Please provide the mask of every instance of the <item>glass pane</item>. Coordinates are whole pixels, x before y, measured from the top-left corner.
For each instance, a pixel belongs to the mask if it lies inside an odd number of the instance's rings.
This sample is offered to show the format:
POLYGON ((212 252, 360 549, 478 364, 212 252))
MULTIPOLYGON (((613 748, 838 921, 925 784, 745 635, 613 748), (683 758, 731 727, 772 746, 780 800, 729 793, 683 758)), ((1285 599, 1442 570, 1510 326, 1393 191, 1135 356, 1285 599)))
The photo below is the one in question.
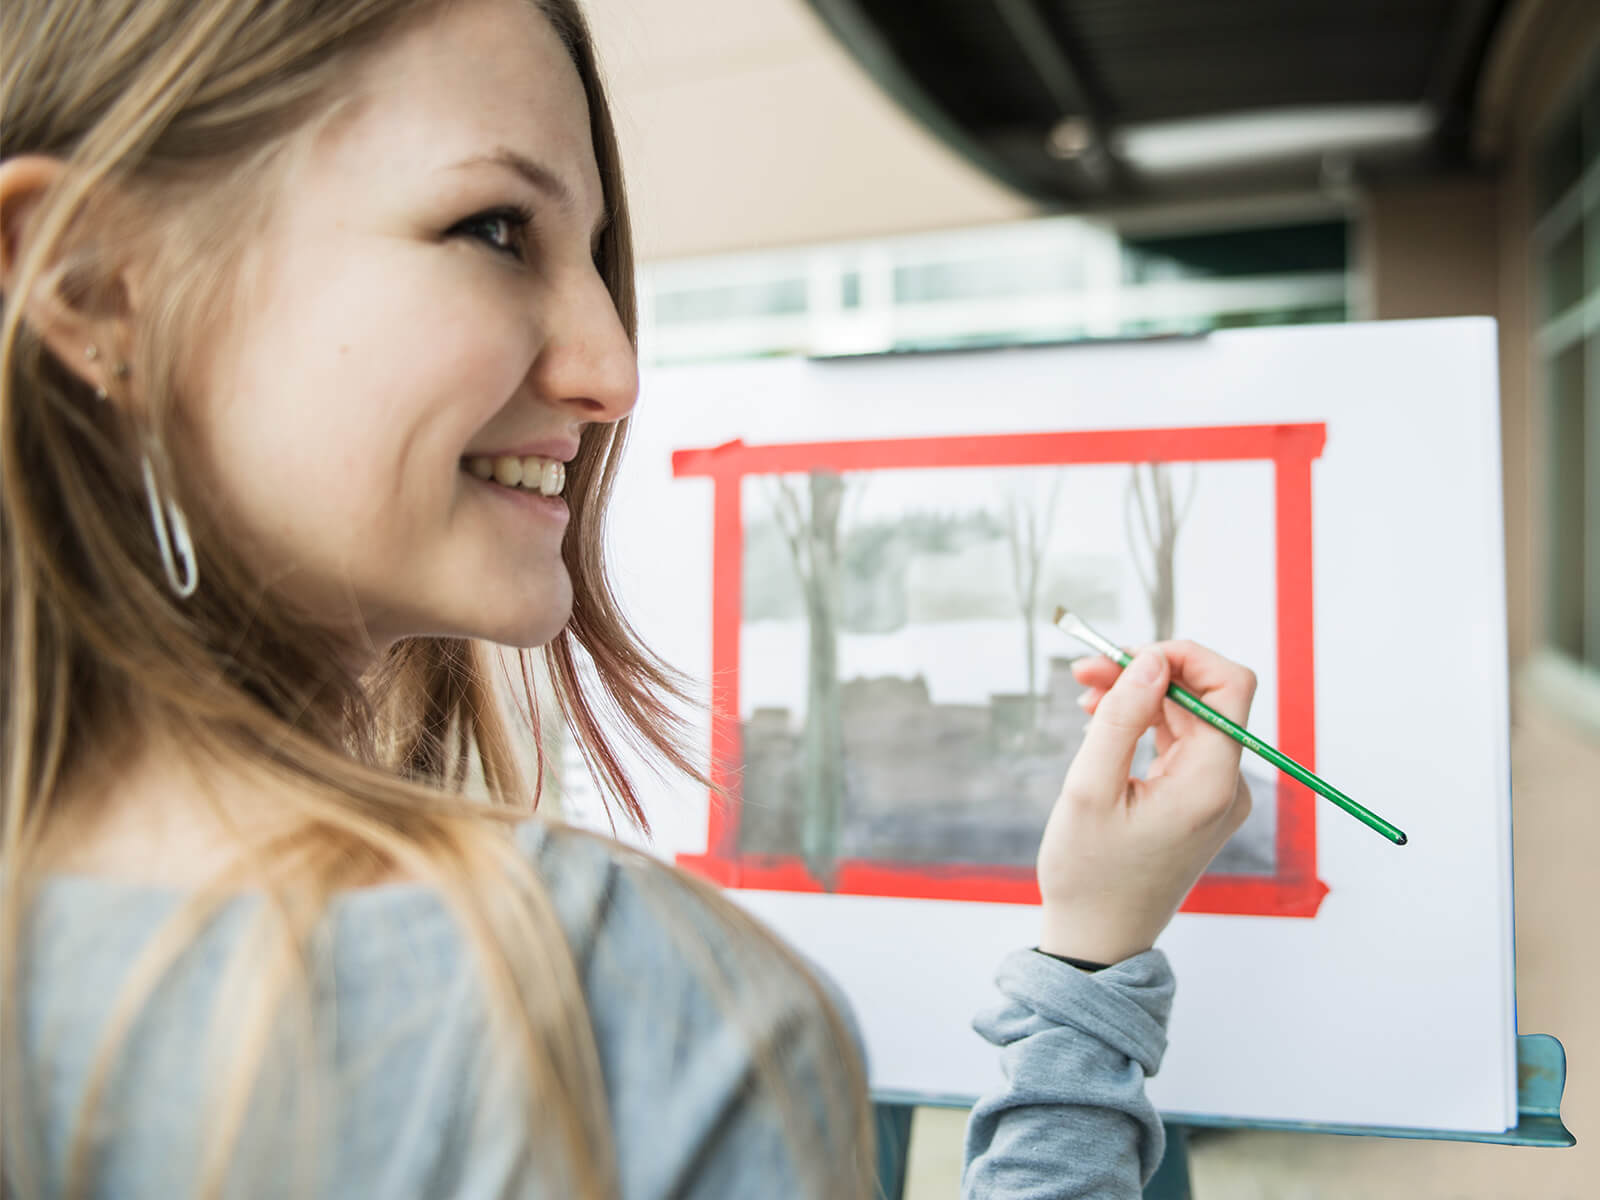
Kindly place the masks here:
POLYGON ((851 271, 842 275, 840 282, 840 296, 841 308, 850 309, 859 307, 861 302, 861 275, 859 271, 851 271))
POLYGON ((1585 154, 1587 163, 1592 164, 1600 159, 1600 53, 1596 53, 1591 62, 1583 90, 1585 154))
POLYGON ((1556 318, 1584 297, 1584 221, 1574 225, 1555 245, 1543 263, 1545 300, 1543 316, 1546 321, 1556 318))
POLYGON ((899 303, 924 303, 962 299, 978 299, 1040 294, 1074 289, 1082 285, 1082 267, 1077 260, 1061 255, 1038 255, 1018 258, 991 258, 939 262, 897 267, 894 273, 894 298, 899 303))
POLYGON ((1583 219, 1584 235, 1587 248, 1585 257, 1587 261, 1584 288, 1586 298, 1600 294, 1600 202, 1596 202, 1588 211, 1583 219))
POLYGON ((1124 244, 1125 263, 1124 277, 1129 282, 1178 277, 1230 277, 1344 271, 1348 261, 1348 228, 1345 222, 1320 222, 1307 224, 1155 237, 1128 238, 1124 244))
POLYGON ((1537 155, 1535 171, 1535 191, 1536 213, 1541 215, 1556 203, 1581 177, 1584 164, 1584 152, 1581 105, 1574 102, 1551 129, 1537 155))
POLYGON ((1585 386, 1588 394, 1584 450, 1587 499, 1583 537, 1586 569, 1584 659, 1593 670, 1600 671, 1600 332, 1588 336, 1585 386))
POLYGON ((653 362, 743 358, 773 353, 859 353, 1150 335, 1197 334, 1219 325, 1255 325, 1344 320, 1350 239, 1345 222, 1324 221, 1123 239, 1110 229, 1061 216, 1001 227, 796 250, 771 258, 687 261, 646 270, 640 280, 651 301, 644 306, 653 362), (820 303, 834 318, 809 325, 799 319, 820 303), (888 309, 894 320, 865 319, 867 307, 888 309), (1222 277, 1234 285, 1222 290, 1199 282, 1222 277))
POLYGON ((1547 634, 1550 645, 1575 659, 1583 660, 1586 562, 1585 477, 1585 393, 1584 344, 1579 340, 1549 363, 1549 460, 1550 464, 1547 634))
POLYGON ((808 307, 805 279, 781 279, 762 283, 661 292, 656 297, 656 320, 663 324, 719 320, 804 313, 808 307))

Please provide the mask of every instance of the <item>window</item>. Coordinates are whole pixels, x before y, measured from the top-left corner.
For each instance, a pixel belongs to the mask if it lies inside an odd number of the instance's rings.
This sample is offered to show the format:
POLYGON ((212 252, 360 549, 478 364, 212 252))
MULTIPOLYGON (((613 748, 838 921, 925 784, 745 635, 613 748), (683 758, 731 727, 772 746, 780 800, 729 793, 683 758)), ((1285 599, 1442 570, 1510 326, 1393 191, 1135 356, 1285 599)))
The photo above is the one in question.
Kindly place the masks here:
POLYGON ((1534 166, 1537 339, 1546 429, 1546 539, 1544 639, 1549 649, 1594 682, 1600 682, 1600 58, 1591 63, 1574 96, 1552 122, 1537 149, 1534 166))
POLYGON ((644 361, 661 363, 785 354, 821 356, 1198 333, 1229 327, 1345 320, 1351 283, 1346 221, 1320 214, 1316 219, 1155 235, 1124 235, 1100 221, 1056 217, 963 231, 655 264, 641 276, 641 348, 644 361))

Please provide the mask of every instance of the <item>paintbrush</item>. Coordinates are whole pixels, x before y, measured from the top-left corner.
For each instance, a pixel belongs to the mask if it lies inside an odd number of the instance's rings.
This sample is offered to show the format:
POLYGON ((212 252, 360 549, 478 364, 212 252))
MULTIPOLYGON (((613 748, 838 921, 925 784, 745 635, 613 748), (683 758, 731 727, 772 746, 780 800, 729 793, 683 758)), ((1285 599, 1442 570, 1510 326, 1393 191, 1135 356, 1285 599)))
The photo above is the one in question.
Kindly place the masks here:
MULTIPOLYGON (((1406 834, 1274 747, 1270 746, 1175 683, 1171 683, 1166 693, 1169 698, 1295 779, 1331 801, 1364 824, 1397 845, 1405 845, 1408 839, 1406 834)), ((1063 607, 1057 607, 1054 622, 1062 630, 1125 668, 1130 665, 1133 656, 1090 627, 1084 620, 1063 607)))

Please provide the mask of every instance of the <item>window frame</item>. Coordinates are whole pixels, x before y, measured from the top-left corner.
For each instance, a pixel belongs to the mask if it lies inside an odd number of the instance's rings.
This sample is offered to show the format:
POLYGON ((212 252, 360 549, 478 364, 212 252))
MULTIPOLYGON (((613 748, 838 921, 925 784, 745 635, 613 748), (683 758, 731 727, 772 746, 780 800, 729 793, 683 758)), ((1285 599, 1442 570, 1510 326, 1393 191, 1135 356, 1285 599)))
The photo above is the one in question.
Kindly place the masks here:
POLYGON ((1544 551, 1540 565, 1538 637, 1525 679, 1547 703, 1589 729, 1600 730, 1600 53, 1595 53, 1583 67, 1535 133, 1528 169, 1533 201, 1530 246, 1532 289, 1534 385, 1544 442, 1538 455, 1544 484, 1540 522, 1544 551), (1583 563, 1580 569, 1556 547, 1557 499, 1554 454, 1557 437, 1557 361, 1577 346, 1581 375, 1583 563), (1580 282, 1577 295, 1559 311, 1548 310, 1558 268, 1557 253, 1577 230, 1580 282), (1579 148, 1577 174, 1553 196, 1544 194, 1547 165, 1575 124, 1579 148), (1558 639, 1556 607, 1576 589, 1580 609, 1578 654, 1558 639))

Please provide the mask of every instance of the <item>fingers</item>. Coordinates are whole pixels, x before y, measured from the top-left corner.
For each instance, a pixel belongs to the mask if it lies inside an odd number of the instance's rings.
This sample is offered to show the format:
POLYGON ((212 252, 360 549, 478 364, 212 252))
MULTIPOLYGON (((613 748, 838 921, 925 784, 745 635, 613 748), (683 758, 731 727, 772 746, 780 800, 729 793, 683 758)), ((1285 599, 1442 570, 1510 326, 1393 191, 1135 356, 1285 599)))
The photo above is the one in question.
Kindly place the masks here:
MULTIPOLYGON (((1165 641, 1146 648, 1158 651, 1168 661, 1170 678, 1218 711, 1241 724, 1246 724, 1256 687, 1254 672, 1192 641, 1165 641)), ((1146 774, 1152 779, 1168 773, 1167 754, 1179 742, 1194 744, 1185 754, 1180 774, 1201 777, 1213 771, 1236 769, 1240 753, 1238 745, 1168 700, 1158 710, 1155 720, 1157 761, 1146 774)), ((1077 659, 1071 667, 1076 678, 1088 686, 1079 703, 1093 715, 1099 712, 1124 672, 1115 662, 1101 655, 1077 659)))
POLYGON ((1100 655, 1075 658, 1070 665, 1071 672, 1079 683, 1104 689, 1109 687, 1121 672, 1121 668, 1108 657, 1100 655))
MULTIPOLYGON (((1154 726, 1156 751, 1158 755, 1164 754, 1177 738, 1176 729, 1183 727, 1182 722, 1193 719, 1181 707, 1168 698, 1163 702, 1159 718, 1154 726)), ((1092 716, 1106 693, 1106 688, 1090 687, 1078 696, 1076 703, 1092 716)))
POLYGON ((1242 774, 1236 780, 1234 801, 1230 816, 1230 836, 1239 830, 1250 815, 1253 809, 1253 795, 1242 774))
MULTIPOLYGON (((1256 677, 1252 671, 1194 642, 1185 640, 1154 643, 1153 647, 1162 653, 1170 665, 1172 679, 1231 719, 1244 723, 1256 688, 1256 677)), ((1093 706, 1123 672, 1117 664, 1105 656, 1089 656, 1073 661, 1071 669, 1076 680, 1090 689, 1084 706, 1093 712, 1093 706)))
MULTIPOLYGON (((1185 688, 1220 713, 1242 725, 1246 724, 1256 685, 1254 672, 1188 640, 1160 643, 1172 663, 1172 673, 1185 688)), ((1184 747, 1181 762, 1175 762, 1169 774, 1177 781, 1192 784, 1196 798, 1211 793, 1200 782, 1219 772, 1232 776, 1237 774, 1242 747, 1227 735, 1185 712, 1178 731, 1184 747)))
POLYGON ((1246 721, 1256 689, 1257 679, 1253 671, 1191 641, 1170 641, 1157 644, 1170 662, 1174 680, 1222 714, 1241 724, 1246 721))
POLYGON ((1159 718, 1169 675, 1168 663, 1158 650, 1143 650, 1128 670, 1121 673, 1098 702, 1083 742, 1069 768, 1063 789, 1084 800, 1110 802, 1120 799, 1125 792, 1137 740, 1159 718))

